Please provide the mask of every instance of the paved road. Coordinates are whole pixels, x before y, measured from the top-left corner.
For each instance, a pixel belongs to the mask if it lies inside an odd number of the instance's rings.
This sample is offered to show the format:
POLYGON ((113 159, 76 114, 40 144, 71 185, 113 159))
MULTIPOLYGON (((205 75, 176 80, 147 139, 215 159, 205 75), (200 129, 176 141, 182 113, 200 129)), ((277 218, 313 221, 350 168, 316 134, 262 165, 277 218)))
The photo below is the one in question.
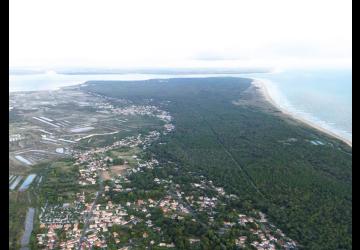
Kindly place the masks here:
POLYGON ((169 190, 169 194, 176 200, 186 208, 189 212, 200 224, 206 228, 208 228, 208 225, 202 222, 201 221, 198 216, 196 212, 190 205, 187 201, 182 200, 184 199, 179 198, 174 190, 175 189, 173 185, 172 185, 169 190))
POLYGON ((102 179, 100 174, 98 170, 99 182, 99 191, 96 192, 96 196, 92 204, 92 206, 89 212, 86 216, 84 220, 84 225, 83 229, 82 234, 79 241, 79 245, 78 249, 81 250, 81 246, 86 237, 85 238, 85 234, 89 225, 90 220, 92 216, 93 211, 100 195, 102 194, 103 190, 103 179, 102 179))

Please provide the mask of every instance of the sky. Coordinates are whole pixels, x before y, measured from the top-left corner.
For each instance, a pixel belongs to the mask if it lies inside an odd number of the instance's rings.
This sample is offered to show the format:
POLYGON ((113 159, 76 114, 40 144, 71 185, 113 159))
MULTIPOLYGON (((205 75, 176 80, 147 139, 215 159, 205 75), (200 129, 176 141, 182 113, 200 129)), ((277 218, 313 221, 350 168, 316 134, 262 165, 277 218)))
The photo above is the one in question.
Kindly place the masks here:
POLYGON ((9 45, 10 67, 179 67, 270 67, 278 69, 282 68, 311 67, 351 67, 352 59, 352 0, 342 0, 227 0, 216 1, 208 0, 57 0, 11 0, 9 11, 9 45))

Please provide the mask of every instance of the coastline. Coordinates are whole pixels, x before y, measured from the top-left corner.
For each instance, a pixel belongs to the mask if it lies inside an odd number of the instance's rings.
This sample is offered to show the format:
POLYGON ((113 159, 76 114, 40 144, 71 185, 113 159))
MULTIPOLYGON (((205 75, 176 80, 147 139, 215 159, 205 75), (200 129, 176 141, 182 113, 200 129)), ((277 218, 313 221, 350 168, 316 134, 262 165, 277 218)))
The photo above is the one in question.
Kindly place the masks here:
POLYGON ((289 116, 298 121, 308 125, 320 131, 340 140, 345 143, 349 146, 352 147, 352 141, 351 141, 346 138, 342 137, 339 135, 327 129, 326 129, 315 123, 307 120, 302 117, 287 110, 278 105, 270 95, 265 83, 262 81, 257 79, 251 78, 253 80, 252 83, 254 86, 258 88, 265 99, 267 101, 273 106, 284 114, 289 116))

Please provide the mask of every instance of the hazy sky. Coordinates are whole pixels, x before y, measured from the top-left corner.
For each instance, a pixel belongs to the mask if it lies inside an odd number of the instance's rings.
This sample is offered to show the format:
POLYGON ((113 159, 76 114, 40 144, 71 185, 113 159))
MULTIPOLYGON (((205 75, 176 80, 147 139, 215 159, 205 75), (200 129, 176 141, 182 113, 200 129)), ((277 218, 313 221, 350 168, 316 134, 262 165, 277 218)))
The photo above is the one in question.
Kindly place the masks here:
POLYGON ((218 66, 222 67, 245 66, 296 67, 303 66, 351 66, 352 40, 352 0, 238 0, 232 1, 190 0, 97 0, 10 0, 10 66, 100 66, 104 67, 143 66, 218 66))

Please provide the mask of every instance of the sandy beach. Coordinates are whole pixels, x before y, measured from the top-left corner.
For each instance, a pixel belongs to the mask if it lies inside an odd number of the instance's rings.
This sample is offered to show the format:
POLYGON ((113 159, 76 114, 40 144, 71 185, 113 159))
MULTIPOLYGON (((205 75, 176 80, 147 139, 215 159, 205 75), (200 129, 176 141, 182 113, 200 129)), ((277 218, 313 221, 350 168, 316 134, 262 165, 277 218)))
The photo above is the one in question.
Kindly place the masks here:
POLYGON ((269 93, 265 83, 257 79, 253 79, 253 80, 252 84, 257 87, 258 87, 260 91, 263 96, 268 102, 279 110, 283 113, 290 116, 295 119, 312 127, 325 133, 342 141, 351 147, 352 147, 352 143, 351 141, 336 134, 331 131, 320 126, 319 125, 309 121, 300 116, 289 111, 281 107, 274 101, 269 93))

